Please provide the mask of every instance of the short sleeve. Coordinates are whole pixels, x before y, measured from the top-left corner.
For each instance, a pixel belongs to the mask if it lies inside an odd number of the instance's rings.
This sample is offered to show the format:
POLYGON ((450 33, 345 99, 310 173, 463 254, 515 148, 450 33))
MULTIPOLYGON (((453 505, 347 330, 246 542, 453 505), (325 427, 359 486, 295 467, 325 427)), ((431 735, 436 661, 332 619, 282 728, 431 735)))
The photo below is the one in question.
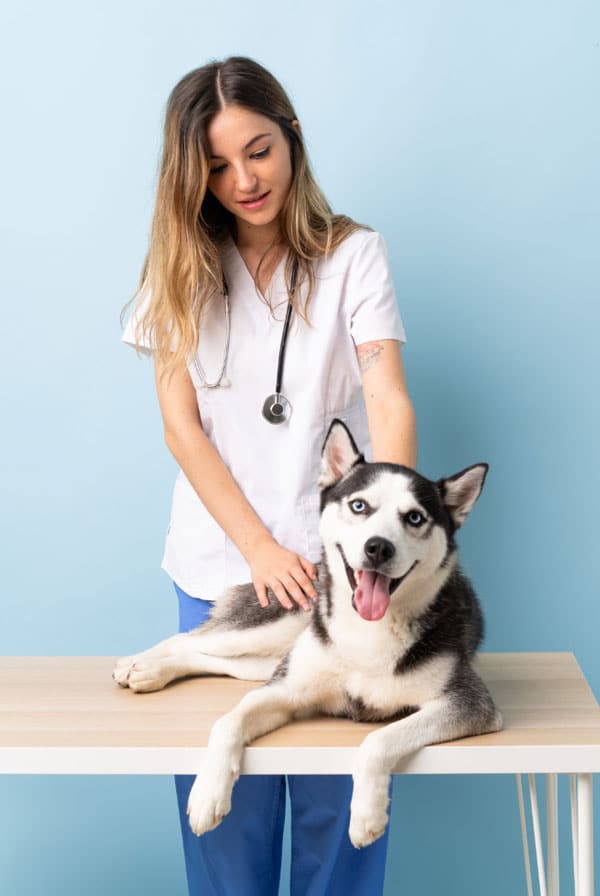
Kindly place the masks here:
MULTIPOLYGON (((129 319, 122 333, 121 341, 127 344, 135 347, 136 343, 136 329, 141 318, 149 305, 151 295, 151 291, 149 290, 139 298, 129 319)), ((152 334, 142 330, 139 327, 138 334, 140 352, 149 357, 156 347, 152 338, 152 334)))
POLYGON ((363 241, 350 260, 345 306, 347 322, 355 345, 381 339, 396 339, 402 344, 406 342, 406 336, 396 299, 386 242, 379 232, 368 232, 367 238, 363 241))

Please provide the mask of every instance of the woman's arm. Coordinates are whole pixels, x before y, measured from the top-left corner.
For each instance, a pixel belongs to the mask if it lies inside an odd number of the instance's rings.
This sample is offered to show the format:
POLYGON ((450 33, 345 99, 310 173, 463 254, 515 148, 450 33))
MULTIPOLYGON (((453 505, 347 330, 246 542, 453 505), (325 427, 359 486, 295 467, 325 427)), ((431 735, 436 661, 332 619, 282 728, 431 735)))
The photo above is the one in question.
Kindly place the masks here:
POLYGON ((219 454, 203 431, 195 390, 187 368, 183 366, 176 370, 168 384, 166 378, 160 379, 161 368, 155 356, 155 381, 164 427, 164 435, 166 444, 208 511, 236 545, 248 563, 259 542, 263 540, 272 540, 272 536, 248 502, 219 454))
POLYGON ((359 344, 356 348, 361 376, 374 462, 382 461, 400 464, 416 469, 417 460, 417 441, 415 412, 408 393, 402 364, 399 340, 386 339, 359 344))
POLYGON ((317 593, 309 577, 316 578, 316 567, 312 562, 280 545, 273 537, 245 497, 219 454, 203 431, 194 386, 186 366, 177 369, 170 380, 161 377, 162 368, 155 356, 155 381, 164 427, 165 442, 207 510, 236 545, 248 563, 259 602, 264 606, 270 604, 266 589, 268 585, 282 605, 289 609, 293 606, 290 596, 305 609, 309 609, 307 597, 317 600, 317 593))

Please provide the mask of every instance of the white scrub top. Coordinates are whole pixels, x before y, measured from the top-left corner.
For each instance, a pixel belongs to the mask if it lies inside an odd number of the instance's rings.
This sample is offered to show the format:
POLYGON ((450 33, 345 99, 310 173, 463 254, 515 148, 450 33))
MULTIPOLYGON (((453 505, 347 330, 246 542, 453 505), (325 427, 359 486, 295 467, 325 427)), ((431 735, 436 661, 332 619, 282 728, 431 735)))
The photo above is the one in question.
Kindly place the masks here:
MULTIPOLYGON (((225 375, 231 386, 205 389, 191 358, 188 367, 196 392, 202 427, 255 512, 278 543, 316 563, 320 558, 318 478, 322 445, 333 417, 343 419, 368 462, 372 457, 361 378, 355 346, 368 341, 386 339, 407 340, 396 300, 386 244, 380 233, 362 228, 350 234, 328 257, 315 261, 316 284, 307 310, 312 329, 295 313, 291 316, 285 352, 282 391, 292 405, 291 419, 275 426, 262 417, 263 400, 275 390, 278 355, 287 305, 282 258, 267 289, 274 315, 256 292, 254 281, 231 236, 222 258, 230 299, 230 347, 225 375)), ((211 600, 229 586, 252 581, 250 567, 235 544, 211 516, 181 469, 174 486, 170 519, 161 567, 188 595, 211 600)), ((201 317, 198 356, 208 382, 217 380, 223 363, 226 335, 223 295, 215 295, 201 317)), ((124 343, 135 345, 134 327, 146 303, 140 302, 121 336, 124 343)), ((308 282, 296 289, 296 296, 303 308, 308 282)), ((139 343, 144 354, 151 355, 152 339, 139 343)))

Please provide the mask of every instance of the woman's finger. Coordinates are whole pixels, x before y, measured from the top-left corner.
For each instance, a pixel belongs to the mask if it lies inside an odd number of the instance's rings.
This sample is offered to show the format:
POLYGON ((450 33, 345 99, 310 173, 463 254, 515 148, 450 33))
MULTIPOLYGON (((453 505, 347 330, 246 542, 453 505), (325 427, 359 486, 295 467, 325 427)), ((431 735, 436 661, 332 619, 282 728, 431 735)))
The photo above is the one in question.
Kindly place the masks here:
POLYGON ((318 573, 316 565, 302 556, 303 555, 298 555, 302 567, 312 581, 318 581, 318 573))
MULTIPOLYGON (((306 596, 300 587, 298 583, 291 573, 289 573, 282 577, 282 581, 288 594, 305 610, 309 610, 309 606, 307 602, 306 596)), ((295 575, 300 576, 299 572, 295 575)))
POLYGON ((274 583, 269 585, 269 586, 281 604, 287 609, 291 609, 293 605, 283 586, 279 581, 274 583))
MULTIPOLYGON (((318 599, 318 594, 310 578, 310 571, 308 571, 308 576, 302 565, 299 565, 295 574, 296 579, 299 584, 307 595, 314 601, 318 599)), ((301 563, 306 561, 300 558, 301 563)))
POLYGON ((259 603, 263 608, 269 606, 269 601, 268 597, 266 593, 266 588, 264 584, 255 584, 255 589, 259 603))

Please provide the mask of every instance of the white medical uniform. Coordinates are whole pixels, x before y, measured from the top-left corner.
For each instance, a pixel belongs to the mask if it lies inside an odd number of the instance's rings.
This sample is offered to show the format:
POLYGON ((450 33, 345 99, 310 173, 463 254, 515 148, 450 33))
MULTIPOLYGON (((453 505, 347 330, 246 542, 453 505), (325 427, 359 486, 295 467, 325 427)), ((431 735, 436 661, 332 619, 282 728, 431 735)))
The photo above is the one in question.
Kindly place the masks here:
MULTIPOLYGON (((274 315, 256 291, 254 281, 231 236, 221 259, 229 289, 231 330, 228 363, 223 377, 231 381, 230 387, 204 388, 192 359, 187 367, 195 386, 202 427, 253 509, 278 543, 316 563, 320 558, 318 477, 322 445, 333 417, 343 419, 367 461, 372 457, 361 378, 355 347, 364 342, 383 339, 407 340, 396 300, 386 244, 380 233, 362 228, 350 234, 330 255, 315 262, 316 284, 307 310, 312 329, 296 314, 292 314, 286 344, 282 391, 292 405, 291 419, 275 426, 262 417, 263 400, 275 390, 278 354, 287 305, 282 258, 267 289, 274 315)), ((206 509, 181 469, 175 482, 170 519, 161 567, 190 596, 213 600, 225 587, 251 581, 250 567, 234 543, 206 509)), ((226 335, 223 295, 215 295, 201 317, 198 357, 209 383, 217 380, 223 363, 226 335)), ((135 345, 134 326, 145 304, 140 302, 121 336, 124 343, 135 345)), ((308 282, 295 290, 303 308, 308 282)), ((144 354, 151 354, 152 341, 146 338, 139 345, 144 354)))

